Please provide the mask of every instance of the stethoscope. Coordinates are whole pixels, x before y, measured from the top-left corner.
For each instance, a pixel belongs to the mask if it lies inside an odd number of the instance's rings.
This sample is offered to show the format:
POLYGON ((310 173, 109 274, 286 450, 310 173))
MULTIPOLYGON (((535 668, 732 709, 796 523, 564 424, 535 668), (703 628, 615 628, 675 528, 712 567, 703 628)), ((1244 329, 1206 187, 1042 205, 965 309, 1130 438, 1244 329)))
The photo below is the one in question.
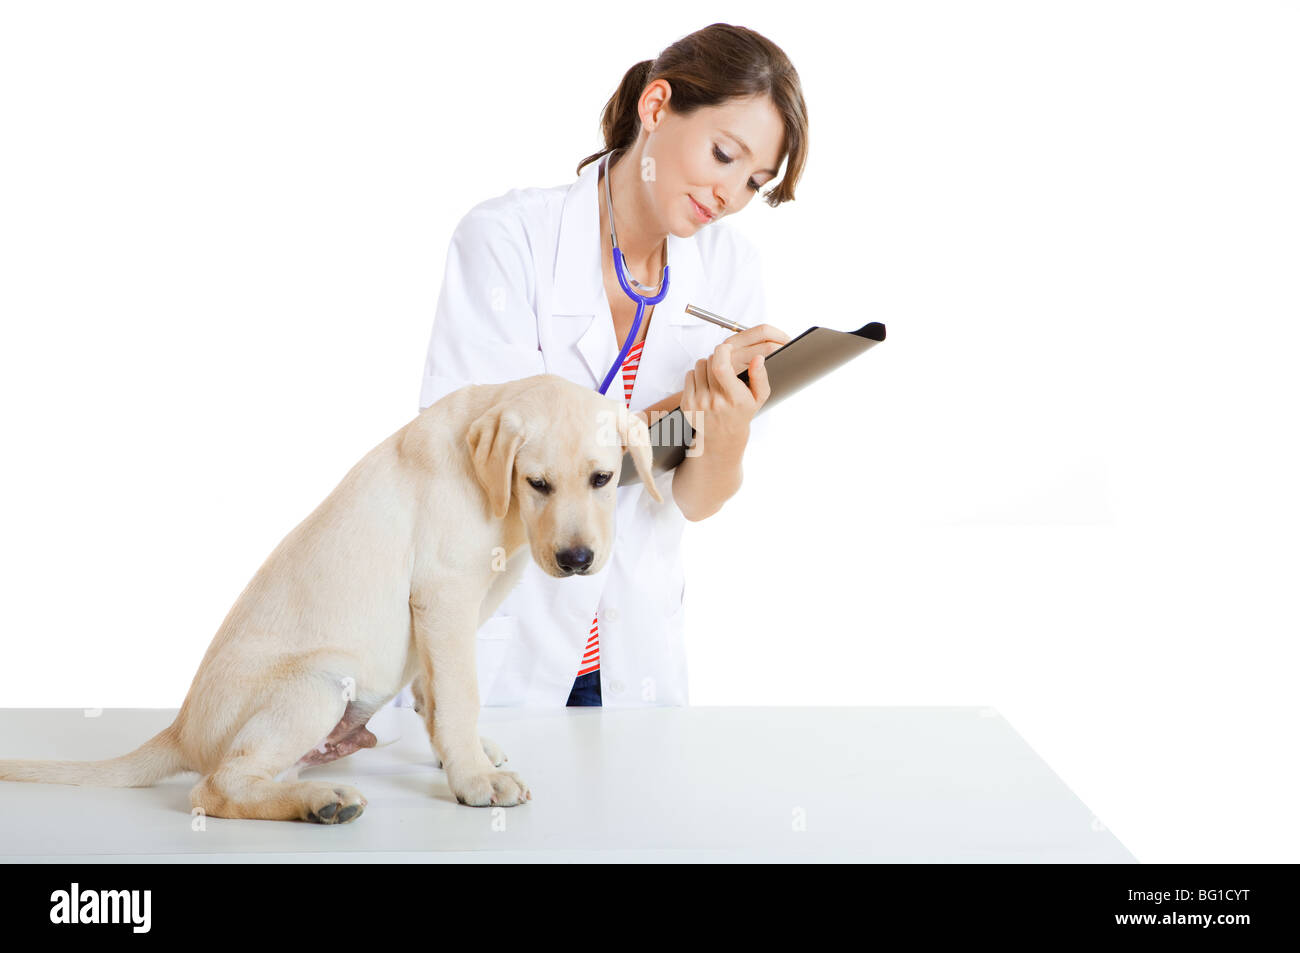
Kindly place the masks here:
POLYGON ((625 294, 636 303, 636 314, 632 327, 613 365, 599 388, 599 393, 604 394, 618 371, 622 366, 630 349, 632 342, 636 340, 646 307, 660 303, 667 294, 669 286, 669 269, 667 261, 667 247, 665 246, 665 262, 660 283, 653 287, 641 284, 628 275, 616 234, 607 164, 611 153, 601 160, 601 173, 603 177, 615 273, 625 294), (633 290, 633 286, 648 293, 644 296, 633 290))

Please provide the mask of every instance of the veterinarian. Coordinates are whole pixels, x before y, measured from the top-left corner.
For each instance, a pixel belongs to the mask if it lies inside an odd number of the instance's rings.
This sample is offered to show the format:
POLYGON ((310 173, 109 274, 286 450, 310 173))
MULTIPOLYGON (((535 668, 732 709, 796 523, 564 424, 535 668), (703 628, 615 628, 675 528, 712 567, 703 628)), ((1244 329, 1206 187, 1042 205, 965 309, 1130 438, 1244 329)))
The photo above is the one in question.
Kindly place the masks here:
MULTIPOLYGON (((629 69, 602 114, 605 149, 579 163, 577 182, 561 187, 517 189, 473 207, 461 220, 451 239, 420 392, 420 410, 466 385, 499 383, 549 372, 598 390, 631 330, 636 309, 614 273, 600 160, 607 160, 617 236, 630 276, 649 288, 658 285, 667 254, 670 276, 668 296, 645 312, 638 337, 606 394, 654 420, 675 408, 704 412, 696 436, 699 453, 654 481, 665 501, 658 505, 638 483, 617 489, 616 539, 609 564, 597 575, 554 578, 530 560, 519 583, 477 633, 479 694, 482 705, 536 707, 686 705, 688 699, 683 606, 686 586, 679 550, 684 524, 712 516, 740 488, 744 447, 767 421, 752 422, 767 381, 761 361, 790 338, 767 324, 759 258, 751 244, 722 220, 743 210, 786 162, 785 178, 764 196, 771 208, 791 199, 807 154, 807 122, 798 76, 783 52, 764 37, 740 27, 714 23, 629 69), (738 334, 685 313, 687 303, 708 309, 751 329, 738 334), (749 368, 749 388, 734 376, 749 368)), ((411 706, 409 687, 393 703, 411 706)))

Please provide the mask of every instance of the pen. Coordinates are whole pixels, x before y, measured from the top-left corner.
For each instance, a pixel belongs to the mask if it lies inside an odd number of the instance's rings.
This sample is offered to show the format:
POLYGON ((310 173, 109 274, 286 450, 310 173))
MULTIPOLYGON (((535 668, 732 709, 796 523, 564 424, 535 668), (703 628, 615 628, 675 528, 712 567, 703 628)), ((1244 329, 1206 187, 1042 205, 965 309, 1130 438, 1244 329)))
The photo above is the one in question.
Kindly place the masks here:
POLYGON ((694 305, 688 304, 685 309, 686 313, 716 324, 734 332, 744 331, 749 329, 744 326, 694 305))

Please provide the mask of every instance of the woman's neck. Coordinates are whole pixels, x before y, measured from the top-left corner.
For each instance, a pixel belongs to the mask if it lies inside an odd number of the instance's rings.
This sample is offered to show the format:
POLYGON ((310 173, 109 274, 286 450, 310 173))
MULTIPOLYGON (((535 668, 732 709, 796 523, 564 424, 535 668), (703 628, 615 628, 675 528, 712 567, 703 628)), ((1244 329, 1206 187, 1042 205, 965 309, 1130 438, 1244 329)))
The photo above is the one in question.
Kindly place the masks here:
MULTIPOLYGON (((616 163, 607 169, 620 250, 630 275, 649 287, 659 284, 667 233, 657 223, 647 201, 647 190, 639 175, 641 162, 639 151, 627 150, 615 154, 616 163)), ((612 253, 608 235, 608 220, 604 200, 604 189, 602 184, 599 191, 602 216, 601 231, 606 257, 612 253)))

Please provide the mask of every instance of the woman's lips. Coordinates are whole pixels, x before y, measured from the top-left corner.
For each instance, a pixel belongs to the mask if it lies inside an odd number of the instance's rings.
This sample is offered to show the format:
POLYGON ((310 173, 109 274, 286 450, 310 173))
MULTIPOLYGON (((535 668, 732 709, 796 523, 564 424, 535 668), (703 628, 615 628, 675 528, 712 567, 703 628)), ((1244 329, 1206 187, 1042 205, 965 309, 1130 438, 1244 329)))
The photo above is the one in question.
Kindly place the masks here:
POLYGON ((702 221, 707 223, 712 221, 714 217, 702 206, 692 198, 688 196, 691 200, 692 204, 696 211, 697 217, 702 221))

